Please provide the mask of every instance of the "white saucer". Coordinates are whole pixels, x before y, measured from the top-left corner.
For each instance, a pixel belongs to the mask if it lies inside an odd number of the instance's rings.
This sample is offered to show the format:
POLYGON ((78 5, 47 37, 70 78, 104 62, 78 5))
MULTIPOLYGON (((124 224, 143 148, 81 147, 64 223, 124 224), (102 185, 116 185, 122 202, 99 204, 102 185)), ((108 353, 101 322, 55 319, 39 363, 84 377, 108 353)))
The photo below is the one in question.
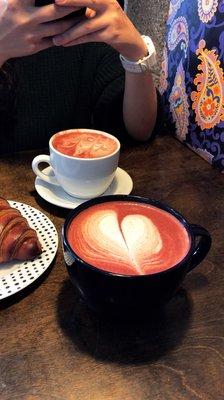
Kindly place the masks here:
MULTIPOLYGON (((81 199, 73 197, 67 194, 60 186, 56 186, 48 183, 44 181, 38 177, 36 177, 35 182, 35 188, 38 193, 42 198, 50 203, 63 208, 72 209, 83 203, 89 199, 81 199)), ((128 173, 119 167, 118 167, 113 180, 111 184, 107 190, 102 194, 104 195, 127 194, 131 192, 133 187, 133 183, 132 179, 128 173)), ((46 175, 52 176, 54 175, 51 167, 46 167, 43 171, 46 175)))

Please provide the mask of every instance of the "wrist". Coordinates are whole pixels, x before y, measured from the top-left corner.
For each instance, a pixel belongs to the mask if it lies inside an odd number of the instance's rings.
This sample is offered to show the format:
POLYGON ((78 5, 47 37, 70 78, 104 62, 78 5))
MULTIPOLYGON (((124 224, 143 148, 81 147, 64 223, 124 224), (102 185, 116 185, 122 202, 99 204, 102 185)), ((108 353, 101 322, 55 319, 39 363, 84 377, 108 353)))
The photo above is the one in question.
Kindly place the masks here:
POLYGON ((146 44, 140 36, 140 38, 139 42, 134 45, 133 45, 128 48, 127 48, 121 52, 121 55, 125 58, 131 61, 135 62, 147 56, 148 54, 148 49, 146 44))
POLYGON ((120 55, 120 60, 125 70, 131 73, 141 73, 150 72, 152 67, 155 65, 156 61, 156 50, 151 38, 147 36, 143 35, 141 37, 147 49, 147 53, 145 56, 141 56, 137 61, 134 61, 129 58, 125 57, 121 54, 120 55))

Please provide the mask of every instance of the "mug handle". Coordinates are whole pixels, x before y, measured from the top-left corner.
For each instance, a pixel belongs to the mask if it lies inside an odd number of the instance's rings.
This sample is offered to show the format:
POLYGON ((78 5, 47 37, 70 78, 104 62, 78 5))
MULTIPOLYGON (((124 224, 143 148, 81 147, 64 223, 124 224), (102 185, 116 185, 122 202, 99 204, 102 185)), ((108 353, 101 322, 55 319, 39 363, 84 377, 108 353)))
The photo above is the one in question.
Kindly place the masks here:
POLYGON ((195 238, 199 237, 199 241, 195 247, 193 254, 191 258, 190 265, 188 269, 188 272, 195 268, 197 265, 201 263, 208 253, 210 249, 212 241, 211 237, 209 233, 206 229, 199 225, 193 224, 191 224, 190 227, 192 231, 195 238))
POLYGON ((58 186, 59 186, 55 176, 50 176, 42 172, 39 168, 39 164, 44 162, 50 165, 51 167, 50 158, 50 157, 51 156, 42 154, 35 157, 32 162, 32 168, 34 173, 41 179, 47 182, 48 183, 58 186))

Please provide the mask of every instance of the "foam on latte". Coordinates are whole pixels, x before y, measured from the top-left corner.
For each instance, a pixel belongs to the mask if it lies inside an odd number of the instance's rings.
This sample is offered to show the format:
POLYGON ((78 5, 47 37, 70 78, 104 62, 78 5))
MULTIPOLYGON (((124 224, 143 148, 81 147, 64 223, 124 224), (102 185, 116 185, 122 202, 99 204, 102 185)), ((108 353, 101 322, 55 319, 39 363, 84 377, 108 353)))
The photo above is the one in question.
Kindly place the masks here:
POLYGON ((190 240, 187 232, 183 225, 174 217, 167 212, 147 204, 131 202, 114 201, 98 204, 88 208, 77 215, 70 224, 68 231, 68 240, 72 248, 77 255, 85 261, 94 266, 107 271, 127 275, 138 275, 151 274, 168 269, 175 265, 183 259, 189 250, 190 244, 190 240))
POLYGON ((113 153, 117 149, 117 145, 116 141, 109 137, 105 135, 96 133, 89 131, 84 132, 82 131, 66 132, 64 133, 60 133, 55 136, 52 142, 53 147, 60 152, 66 155, 75 157, 84 158, 95 158, 104 157, 108 155, 113 153))

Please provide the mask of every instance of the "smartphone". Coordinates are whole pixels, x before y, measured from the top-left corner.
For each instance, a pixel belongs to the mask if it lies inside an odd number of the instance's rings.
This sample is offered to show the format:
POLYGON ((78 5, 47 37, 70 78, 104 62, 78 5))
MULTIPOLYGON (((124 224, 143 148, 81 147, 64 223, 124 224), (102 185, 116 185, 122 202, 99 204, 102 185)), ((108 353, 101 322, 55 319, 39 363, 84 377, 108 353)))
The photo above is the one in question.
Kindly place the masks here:
MULTIPOLYGON (((69 14, 57 20, 58 21, 72 19, 72 18, 84 16, 86 11, 86 7, 84 7, 79 10, 72 12, 69 14)), ((54 3, 54 0, 35 0, 35 6, 38 7, 48 5, 54 3)))

